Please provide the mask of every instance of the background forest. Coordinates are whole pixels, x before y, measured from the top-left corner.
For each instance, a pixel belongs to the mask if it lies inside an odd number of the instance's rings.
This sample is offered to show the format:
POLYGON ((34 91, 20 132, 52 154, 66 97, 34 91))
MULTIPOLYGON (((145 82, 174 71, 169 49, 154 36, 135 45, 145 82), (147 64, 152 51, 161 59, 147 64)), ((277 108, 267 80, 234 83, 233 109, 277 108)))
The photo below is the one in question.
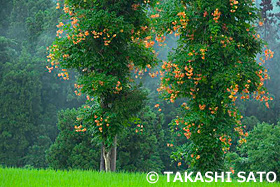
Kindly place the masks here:
MULTIPOLYGON (((74 92, 75 72, 70 72, 70 80, 64 80, 55 73, 50 73, 46 67, 48 63, 46 57, 46 48, 51 45, 56 35, 57 25, 62 11, 56 9, 56 3, 50 0, 19 0, 7 1, 1 0, 0 19, 0 165, 5 166, 36 168, 73 169, 90 169, 99 170, 100 154, 100 144, 92 140, 91 134, 87 132, 76 132, 74 126, 77 115, 77 108, 83 105, 86 100, 86 95, 77 96, 74 92)), ((268 109, 263 103, 252 100, 246 101, 238 101, 238 106, 244 118, 242 122, 249 133, 246 144, 239 145, 237 136, 233 141, 230 151, 226 156, 226 167, 239 171, 273 171, 280 174, 280 66, 279 62, 280 58, 280 1, 260 0, 256 3, 262 11, 260 13, 264 19, 264 26, 257 28, 262 38, 267 41, 270 49, 275 52, 274 58, 264 65, 268 70, 270 78, 264 83, 274 100, 268 109)), ((182 137, 173 137, 169 124, 180 112, 181 102, 169 103, 162 100, 157 91, 160 81, 159 77, 152 78, 147 72, 141 80, 148 93, 148 98, 145 109, 138 113, 139 123, 132 122, 118 139, 117 170, 144 172, 153 171, 165 171, 187 169, 186 164, 177 161, 176 148, 172 145, 176 142, 185 141, 182 137)), ((159 59, 166 60, 168 52, 176 46, 176 38, 174 35, 167 37, 166 46, 161 47, 156 44, 155 46, 159 59)), ((162 65, 160 62, 153 72, 162 65)))

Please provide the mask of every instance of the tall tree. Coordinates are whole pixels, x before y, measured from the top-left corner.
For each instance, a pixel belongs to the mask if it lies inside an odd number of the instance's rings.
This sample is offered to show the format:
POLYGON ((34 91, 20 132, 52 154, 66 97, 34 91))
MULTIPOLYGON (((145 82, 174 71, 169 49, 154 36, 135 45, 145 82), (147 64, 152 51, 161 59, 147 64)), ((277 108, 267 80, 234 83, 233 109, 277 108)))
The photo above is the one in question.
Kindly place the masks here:
POLYGON ((75 123, 78 112, 75 108, 71 110, 67 109, 58 113, 58 123, 57 125, 60 132, 54 143, 47 152, 46 156, 50 167, 54 169, 88 169, 97 170, 98 166, 99 157, 100 151, 98 147, 95 142, 91 141, 90 132, 86 132, 82 134, 75 131, 73 124, 75 123))
MULTIPOLYGON (((148 66, 150 67, 155 62, 154 55, 150 48, 153 43, 150 39, 149 34, 149 20, 146 15, 146 10, 149 3, 138 0, 122 0, 118 1, 110 0, 85 1, 77 0, 64 1, 64 5, 57 4, 58 9, 63 6, 64 14, 63 21, 58 24, 57 38, 53 46, 50 47, 50 53, 49 57, 52 67, 47 67, 51 70, 61 66, 62 72, 58 74, 65 79, 69 79, 67 69, 74 69, 79 72, 77 88, 81 93, 87 94, 90 105, 86 105, 80 110, 80 115, 77 119, 78 123, 84 123, 91 124, 90 131, 103 144, 102 151, 106 171, 115 170, 116 148, 114 148, 112 154, 112 147, 116 146, 116 137, 121 131, 123 125, 128 124, 130 118, 142 108, 145 94, 137 85, 133 85, 133 80, 130 78, 132 69, 143 71, 148 66)), ((77 131, 85 131, 86 129, 79 125, 77 131)))
POLYGON ((0 151, 1 149, 0 158, 1 164, 12 166, 24 166, 24 162, 23 157, 27 154, 28 148, 35 141, 38 134, 38 120, 37 116, 40 116, 41 108, 40 88, 41 84, 39 80, 39 74, 34 70, 34 66, 29 66, 29 68, 25 69, 24 65, 29 56, 21 57, 21 60, 15 63, 14 61, 5 63, 3 67, 3 72, 0 84, 1 88, 0 93, 1 100, 0 101, 1 106, 0 111, 1 116, 0 125, 0 151))
MULTIPOLYGON (((242 0, 238 1, 234 0, 226 1, 218 0, 197 0, 193 1, 187 0, 179 1, 173 0, 159 5, 152 16, 158 29, 157 33, 160 38, 166 33, 175 32, 176 35, 180 35, 176 51, 170 55, 169 62, 163 63, 162 70, 164 73, 160 89, 165 97, 172 102, 177 98, 189 98, 182 105, 183 110, 181 115, 170 124, 174 127, 173 131, 179 136, 184 136, 192 142, 188 145, 178 150, 181 152, 182 157, 194 170, 203 172, 208 171, 218 171, 223 169, 224 153, 228 150, 231 143, 231 136, 234 129, 241 137, 247 136, 240 121, 242 117, 234 103, 239 96, 243 99, 249 99, 251 92, 257 100, 266 101, 266 106, 271 98, 267 97, 263 85, 264 80, 268 78, 267 74, 262 65, 257 63, 255 59, 257 54, 262 52, 263 41, 256 37, 256 29, 254 25, 258 18, 257 11, 253 2, 248 0, 242 0)), ((273 56, 273 52, 267 49, 264 54, 268 57, 273 56)), ((240 143, 246 140, 241 138, 240 143)))
POLYGON ((49 139, 54 140, 58 134, 56 124, 57 119, 56 114, 59 109, 68 107, 79 106, 83 103, 85 99, 80 103, 76 101, 77 98, 74 93, 74 80, 62 83, 55 75, 49 74, 42 62, 46 65, 46 47, 52 43, 55 36, 56 26, 52 23, 57 22, 58 15, 61 14, 55 10, 55 3, 51 0, 41 0, 37 1, 33 0, 16 0, 7 2, 1 2, 0 37, 0 83, 1 87, 0 92, 1 97, 0 122, 0 163, 5 165, 14 166, 23 166, 27 164, 37 167, 46 167, 45 156, 45 151, 51 143, 49 139))

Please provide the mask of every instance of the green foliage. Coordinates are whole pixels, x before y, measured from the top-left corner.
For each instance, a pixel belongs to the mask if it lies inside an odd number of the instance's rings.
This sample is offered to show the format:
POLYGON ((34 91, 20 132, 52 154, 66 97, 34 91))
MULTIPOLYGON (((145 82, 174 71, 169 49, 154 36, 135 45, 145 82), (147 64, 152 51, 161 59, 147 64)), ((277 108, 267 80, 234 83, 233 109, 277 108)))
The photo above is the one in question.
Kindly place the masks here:
MULTIPOLYGON (((244 134, 240 120, 241 116, 235 105, 236 94, 240 95, 242 99, 249 97, 252 92, 259 98, 261 93, 265 93, 263 86, 263 81, 267 76, 262 66, 255 61, 256 55, 261 52, 263 41, 255 37, 256 33, 256 29, 252 25, 258 18, 255 8, 251 1, 239 1, 234 5, 228 1, 171 1, 165 2, 159 5, 151 17, 155 20, 154 24, 159 37, 174 31, 176 35, 180 35, 177 48, 169 57, 169 62, 164 63, 162 67, 164 74, 160 89, 167 100, 174 102, 176 98, 188 98, 187 102, 182 105, 183 109, 181 116, 172 122, 171 125, 176 136, 180 135, 190 139, 192 144, 184 151, 186 154, 184 158, 192 169, 202 171, 217 171, 223 169, 224 152, 228 149, 231 143, 231 135, 234 128, 242 137, 244 134)), ((267 101, 269 97, 263 96, 261 100, 267 101)))
POLYGON ((280 127, 279 123, 276 125, 272 125, 265 123, 261 123, 263 124, 258 124, 249 134, 248 138, 247 139, 247 143, 242 146, 242 153, 246 155, 248 155, 248 164, 250 165, 250 169, 253 171, 274 171, 278 176, 280 173, 280 160, 279 162, 280 154, 280 127))
MULTIPOLYGON (((82 123, 89 124, 90 132, 103 143, 106 152, 110 150, 113 144, 114 137, 119 134, 129 119, 141 109, 145 95, 133 82, 130 77, 133 67, 143 69, 148 65, 153 65, 155 61, 154 55, 151 49, 145 47, 143 40, 149 35, 149 19, 147 18, 145 9, 147 4, 137 0, 133 1, 73 1, 68 0, 64 4, 64 10, 63 21, 58 24, 57 38, 54 43, 50 48, 49 59, 53 69, 60 65, 63 71, 60 75, 65 79, 69 79, 69 75, 66 69, 73 69, 79 72, 78 81, 78 87, 80 92, 88 95, 88 100, 94 100, 92 104, 81 109, 81 117, 82 123), (65 31, 65 35, 61 34, 65 31)), ((105 158, 105 165, 108 163, 105 158)), ((80 127, 77 131, 81 131, 80 127)), ((85 127, 82 131, 86 131, 85 127)))
POLYGON ((161 114, 160 116, 151 111, 150 107, 146 107, 137 115, 140 120, 136 120, 135 123, 125 129, 125 133, 123 133, 119 139, 118 156, 118 160, 117 164, 120 170, 137 172, 164 171, 162 159, 163 154, 162 149, 164 137, 164 133, 162 129, 163 120, 163 116, 161 114))
POLYGON ((99 166, 100 151, 98 146, 93 142, 91 141, 91 137, 88 132, 80 133, 75 131, 74 126, 78 112, 77 110, 73 109, 72 110, 66 109, 68 110, 62 111, 58 114, 58 124, 59 134, 55 141, 51 146, 47 153, 47 160, 51 168, 58 169, 93 169, 97 170, 99 166))
MULTIPOLYGON (((83 120, 81 123, 83 123, 90 127, 89 130, 94 135, 94 139, 104 143, 108 146, 112 146, 114 135, 116 135, 123 131, 123 128, 129 125, 129 122, 133 119, 132 115, 138 114, 136 113, 141 110, 145 103, 143 102, 146 98, 146 93, 142 91, 142 90, 138 88, 134 88, 132 92, 126 92, 121 93, 114 97, 114 103, 109 102, 108 108, 102 108, 99 103, 95 100, 87 103, 90 104, 80 108, 80 110, 78 118, 83 120)), ((108 99, 108 97, 105 98, 108 99)))
POLYGON ((1 98, 0 121, 0 163, 4 165, 13 166, 23 166, 27 164, 36 167, 46 167, 45 152, 58 133, 55 124, 57 120, 56 114, 59 109, 68 107, 79 106, 80 104, 74 94, 73 82, 63 83, 54 76, 49 74, 44 66, 46 63, 46 47, 53 40, 55 33, 55 23, 59 13, 54 11, 54 4, 51 0, 29 1, 16 0, 8 2, 1 2, 0 39, 0 94, 1 98), (72 93, 72 100, 68 98, 72 93), (5 26, 2 30, 2 25, 5 26))
POLYGON ((45 168, 49 165, 48 164, 46 161, 46 150, 49 149, 49 148, 52 143, 51 139, 47 136, 41 136, 43 135, 39 136, 36 142, 31 147, 30 146, 27 154, 24 158, 25 165, 24 167, 45 168))
POLYGON ((2 164, 9 165, 23 166, 23 158, 27 153, 28 147, 36 140, 38 119, 36 116, 40 115, 41 108, 40 103, 41 103, 40 92, 40 84, 37 72, 33 70, 29 71, 29 72, 21 67, 21 61, 18 65, 6 62, 3 67, 3 73, 0 85, 0 98, 1 96, 0 104, 1 106, 0 111, 1 115, 0 126, 0 161, 2 164))
POLYGON ((227 167, 232 167, 236 172, 243 171, 249 172, 251 171, 255 172, 260 171, 267 171, 265 172, 274 171, 279 177, 280 170, 279 172, 280 164, 279 158, 280 156, 280 127, 279 123, 276 125, 272 125, 265 123, 260 123, 250 132, 248 137, 246 138, 247 142, 240 147, 238 153, 231 153, 227 154, 227 167))
MULTIPOLYGON (((122 134, 118 136, 118 153, 117 166, 118 170, 138 172, 147 172, 152 170, 161 172, 160 171, 164 171, 162 159, 167 155, 163 154, 165 141, 164 142, 165 135, 162 129, 163 117, 162 115, 158 115, 151 111, 150 107, 145 107, 137 116, 134 123, 130 123, 130 125, 124 128, 122 134)), ((98 141, 92 141, 92 137, 90 132, 76 132, 73 125, 76 123, 76 119, 79 114, 78 110, 70 110, 68 109, 59 113, 58 127, 60 132, 55 142, 48 151, 47 158, 50 167, 56 169, 91 169, 98 170, 99 166, 100 152, 98 141)), ((88 128, 89 124, 83 126, 88 128)))
POLYGON ((238 153, 234 152, 230 152, 226 154, 225 159, 225 171, 230 171, 232 168, 234 171, 235 175, 240 171, 244 171, 248 172, 252 171, 250 169, 250 165, 248 163, 248 158, 246 157, 240 157, 238 153))
POLYGON ((254 116, 247 117, 247 116, 242 120, 242 124, 247 127, 245 127, 246 131, 250 131, 253 130, 254 127, 259 123, 260 123, 258 119, 254 116))

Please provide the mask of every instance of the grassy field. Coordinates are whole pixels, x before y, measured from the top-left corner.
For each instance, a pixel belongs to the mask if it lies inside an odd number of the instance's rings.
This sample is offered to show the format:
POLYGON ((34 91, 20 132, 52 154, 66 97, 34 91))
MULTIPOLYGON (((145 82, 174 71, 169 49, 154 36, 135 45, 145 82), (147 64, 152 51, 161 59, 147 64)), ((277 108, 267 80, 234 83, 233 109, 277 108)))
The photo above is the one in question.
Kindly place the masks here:
POLYGON ((43 170, 33 170, 10 168, 0 168, 0 186, 7 187, 18 187, 16 186, 29 187, 36 186, 40 187, 47 186, 54 187, 56 186, 61 187, 65 186, 69 187, 72 186, 76 187, 81 186, 92 186, 97 187, 101 186, 116 187, 145 186, 192 186, 196 187, 205 186, 244 186, 252 187, 259 186, 280 186, 280 183, 239 183, 235 181, 231 183, 221 183, 223 182, 215 183, 204 183, 200 182, 194 183, 183 183, 179 182, 173 183, 174 182, 167 183, 167 176, 160 175, 157 183, 153 184, 149 184, 146 180, 146 174, 134 173, 108 173, 92 171, 81 171, 77 170, 65 171, 43 170))

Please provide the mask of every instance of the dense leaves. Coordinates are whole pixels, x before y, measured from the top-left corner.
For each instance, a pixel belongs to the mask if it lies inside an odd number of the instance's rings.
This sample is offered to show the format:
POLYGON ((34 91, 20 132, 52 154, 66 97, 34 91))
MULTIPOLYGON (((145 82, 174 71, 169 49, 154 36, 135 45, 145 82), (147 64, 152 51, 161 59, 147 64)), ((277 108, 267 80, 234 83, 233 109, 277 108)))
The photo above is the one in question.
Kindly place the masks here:
MULTIPOLYGON (((134 0, 136 1, 82 1, 65 1, 63 6, 64 14, 64 21, 58 24, 57 39, 50 48, 50 53, 48 57, 52 67, 47 67, 50 71, 61 66, 63 72, 58 75, 65 79, 69 79, 69 74, 66 69, 74 69, 79 72, 77 89, 82 93, 87 94, 88 100, 95 102, 91 105, 85 106, 86 111, 82 110, 79 120, 85 123, 90 123, 91 132, 97 137, 99 137, 105 148, 103 152, 104 156, 106 171, 110 169, 109 162, 109 158, 111 154, 111 149, 115 138, 121 131, 122 127, 131 116, 136 114, 141 109, 145 98, 138 87, 133 85, 131 78, 131 70, 140 68, 141 70, 155 63, 154 55, 149 47, 145 47, 145 42, 147 43, 149 31, 149 21, 145 9, 149 3, 134 0)), ((87 129, 79 126, 77 131, 84 131, 87 129)), ((61 5, 58 3, 58 10, 61 5)))
POLYGON ((279 125, 273 125, 265 123, 260 123, 256 125, 247 138, 247 143, 242 145, 239 149, 237 153, 229 153, 227 156, 227 163, 228 167, 232 167, 237 173, 240 171, 244 171, 248 172, 253 171, 255 172, 260 171, 272 171, 279 175, 279 153, 280 155, 279 148, 280 144, 279 137, 280 130, 279 125))
POLYGON ((70 110, 69 109, 60 112, 58 118, 59 118, 58 123, 58 128, 60 132, 54 143, 50 148, 47 153, 47 159, 50 167, 57 169, 98 169, 99 165, 99 161, 100 149, 95 143, 91 141, 91 137, 89 133, 83 133, 83 134, 76 132, 73 126, 76 120, 77 114, 78 116, 78 111, 74 109, 70 110))
POLYGON ((23 166, 27 164, 37 167, 46 167, 45 152, 58 134, 56 124, 57 119, 56 114, 59 109, 76 106, 80 105, 73 92, 74 88, 73 83, 69 82, 64 84, 54 76, 48 73, 44 66, 46 63, 46 46, 51 43, 55 35, 55 26, 53 23, 58 17, 52 1, 29 1, 15 0, 17 1, 1 2, 0 61, 0 102, 1 106, 0 111, 0 164, 11 166, 23 166))
MULTIPOLYGON (((268 78, 266 71, 255 59, 257 54, 262 52, 262 40, 256 37, 256 29, 253 24, 257 21, 257 12, 252 1, 232 1, 168 1, 159 6, 151 17, 155 19, 155 25, 158 37, 175 32, 175 35, 179 35, 178 44, 175 52, 170 55, 169 60, 162 65, 163 78, 161 86, 159 90, 163 92, 163 96, 172 103, 177 98, 189 98, 186 103, 181 104, 183 109, 181 117, 174 120, 171 124, 174 128, 174 132, 180 136, 184 136, 192 142, 186 150, 182 159, 187 160, 187 163, 195 169, 201 171, 215 171, 223 169, 223 162, 224 152, 229 149, 232 140, 230 136, 233 129, 241 136, 247 135, 242 131, 241 117, 234 103, 239 95, 243 99, 249 99, 252 92, 257 100, 266 101, 272 99, 262 95, 267 93, 263 87, 263 81, 268 78)), ((272 52, 266 48, 266 58, 274 56, 272 52)))

